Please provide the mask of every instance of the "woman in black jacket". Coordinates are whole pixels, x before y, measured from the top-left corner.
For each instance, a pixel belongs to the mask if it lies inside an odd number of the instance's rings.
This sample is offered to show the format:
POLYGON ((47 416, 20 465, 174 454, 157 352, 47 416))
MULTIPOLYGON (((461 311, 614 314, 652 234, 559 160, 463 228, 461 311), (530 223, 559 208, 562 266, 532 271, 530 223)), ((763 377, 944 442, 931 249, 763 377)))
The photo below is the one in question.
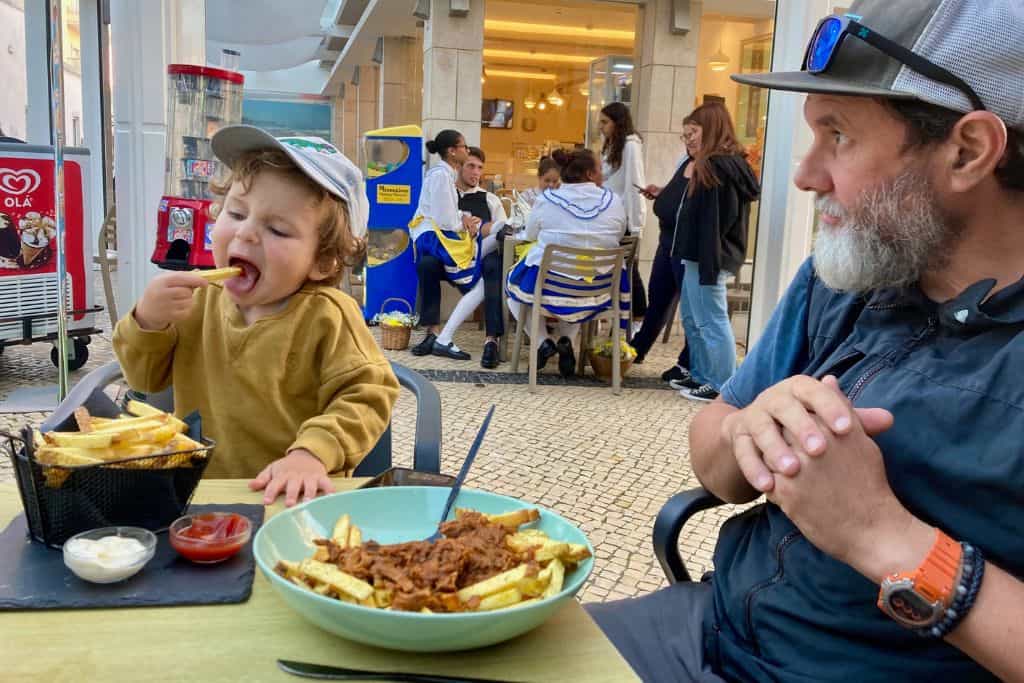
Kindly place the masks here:
POLYGON ((700 106, 684 120, 684 134, 697 138, 695 156, 682 172, 688 183, 678 211, 671 249, 671 260, 682 263, 681 314, 691 359, 690 368, 691 380, 701 386, 680 391, 684 397, 700 401, 710 401, 717 397, 722 384, 734 373, 736 361, 735 340, 727 308, 725 282, 739 272, 746 257, 750 204, 759 197, 759 183, 735 135, 733 124, 725 107, 716 102, 700 106))

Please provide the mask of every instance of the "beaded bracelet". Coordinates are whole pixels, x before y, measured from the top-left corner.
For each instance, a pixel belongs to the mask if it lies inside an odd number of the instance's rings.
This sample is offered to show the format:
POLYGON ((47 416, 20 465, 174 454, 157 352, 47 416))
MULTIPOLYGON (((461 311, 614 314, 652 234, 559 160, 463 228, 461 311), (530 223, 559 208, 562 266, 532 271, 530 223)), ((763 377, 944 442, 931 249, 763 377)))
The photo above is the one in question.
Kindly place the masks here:
POLYGON ((956 588, 956 594, 953 601, 941 620, 930 627, 918 630, 919 634, 926 637, 943 638, 956 628, 976 601, 985 571, 985 561, 981 550, 967 543, 961 543, 963 549, 960 580, 956 588))

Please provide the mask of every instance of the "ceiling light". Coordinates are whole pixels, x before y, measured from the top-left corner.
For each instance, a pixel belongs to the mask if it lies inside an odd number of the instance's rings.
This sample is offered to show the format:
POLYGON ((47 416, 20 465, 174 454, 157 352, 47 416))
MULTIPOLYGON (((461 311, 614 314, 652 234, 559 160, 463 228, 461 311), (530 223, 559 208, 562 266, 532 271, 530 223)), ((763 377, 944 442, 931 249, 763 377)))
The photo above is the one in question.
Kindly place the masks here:
POLYGON ((547 102, 556 107, 560 107, 564 104, 564 100, 562 96, 558 91, 556 86, 551 92, 547 94, 546 98, 547 102))
POLYGON ((584 26, 571 26, 490 19, 485 19, 485 31, 515 34, 533 37, 542 36, 566 38, 570 37, 587 39, 594 41, 598 39, 605 43, 610 42, 632 45, 634 40, 634 31, 630 30, 602 29, 595 29, 584 26))
POLYGON ((543 111, 547 109, 547 102, 542 99, 538 102, 537 106, 537 110, 543 111))
POLYGON ((491 48, 483 48, 483 57, 489 60, 496 60, 506 59, 518 62, 547 62, 570 63, 583 65, 592 62, 598 56, 582 55, 568 55, 556 53, 540 52, 491 48))
POLYGON ((580 86, 579 91, 580 95, 585 97, 589 97, 590 93, 589 86, 586 84, 580 86))
POLYGON ((537 101, 532 92, 529 92, 526 96, 523 101, 523 106, 528 110, 534 109, 537 105, 537 101))
POLYGON ((730 60, 729 56, 725 54, 722 48, 721 37, 720 40, 720 45, 717 53, 711 56, 708 62, 709 68, 713 71, 720 72, 725 70, 729 67, 730 60))
POLYGON ((547 73, 536 71, 525 71, 501 69, 493 68, 487 72, 489 77, 493 77, 538 80, 555 81, 556 75, 552 73, 547 73))

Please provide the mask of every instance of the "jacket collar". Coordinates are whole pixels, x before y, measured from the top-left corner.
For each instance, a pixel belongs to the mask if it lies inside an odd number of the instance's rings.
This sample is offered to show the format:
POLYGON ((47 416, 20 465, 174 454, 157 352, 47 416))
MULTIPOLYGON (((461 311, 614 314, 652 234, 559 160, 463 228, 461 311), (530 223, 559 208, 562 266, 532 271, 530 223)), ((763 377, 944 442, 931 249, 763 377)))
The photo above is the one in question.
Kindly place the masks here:
POLYGON ((997 281, 993 279, 984 279, 975 283, 950 300, 939 303, 930 300, 917 285, 908 288, 879 290, 868 296, 868 307, 881 308, 895 306, 919 308, 935 315, 943 327, 958 331, 978 331, 1008 325, 1018 325, 1024 323, 1024 278, 989 296, 997 281))
POLYGON ((545 190, 541 195, 549 201, 577 218, 587 220, 595 218, 601 213, 608 209, 613 199, 613 194, 609 189, 597 187, 594 183, 580 183, 564 184, 556 190, 550 188, 545 190))

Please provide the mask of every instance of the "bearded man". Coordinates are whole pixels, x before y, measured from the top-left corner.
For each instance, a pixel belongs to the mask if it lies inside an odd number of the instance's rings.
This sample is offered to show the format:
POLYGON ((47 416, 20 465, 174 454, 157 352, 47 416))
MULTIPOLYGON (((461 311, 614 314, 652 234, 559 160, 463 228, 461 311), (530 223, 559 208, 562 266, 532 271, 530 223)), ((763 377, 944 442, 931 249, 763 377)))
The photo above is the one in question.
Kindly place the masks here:
POLYGON ((644 680, 839 681, 1024 681, 1024 418, 1024 7, 1017 0, 860 0, 843 16, 824 17, 810 41, 802 71, 733 77, 750 85, 809 93, 803 110, 814 139, 794 178, 799 189, 815 193, 821 219, 812 257, 802 266, 758 343, 715 401, 690 426, 692 467, 704 487, 726 502, 745 503, 766 495, 767 501, 728 521, 719 534, 711 579, 698 584, 678 584, 643 598, 589 607, 592 615, 644 680))

